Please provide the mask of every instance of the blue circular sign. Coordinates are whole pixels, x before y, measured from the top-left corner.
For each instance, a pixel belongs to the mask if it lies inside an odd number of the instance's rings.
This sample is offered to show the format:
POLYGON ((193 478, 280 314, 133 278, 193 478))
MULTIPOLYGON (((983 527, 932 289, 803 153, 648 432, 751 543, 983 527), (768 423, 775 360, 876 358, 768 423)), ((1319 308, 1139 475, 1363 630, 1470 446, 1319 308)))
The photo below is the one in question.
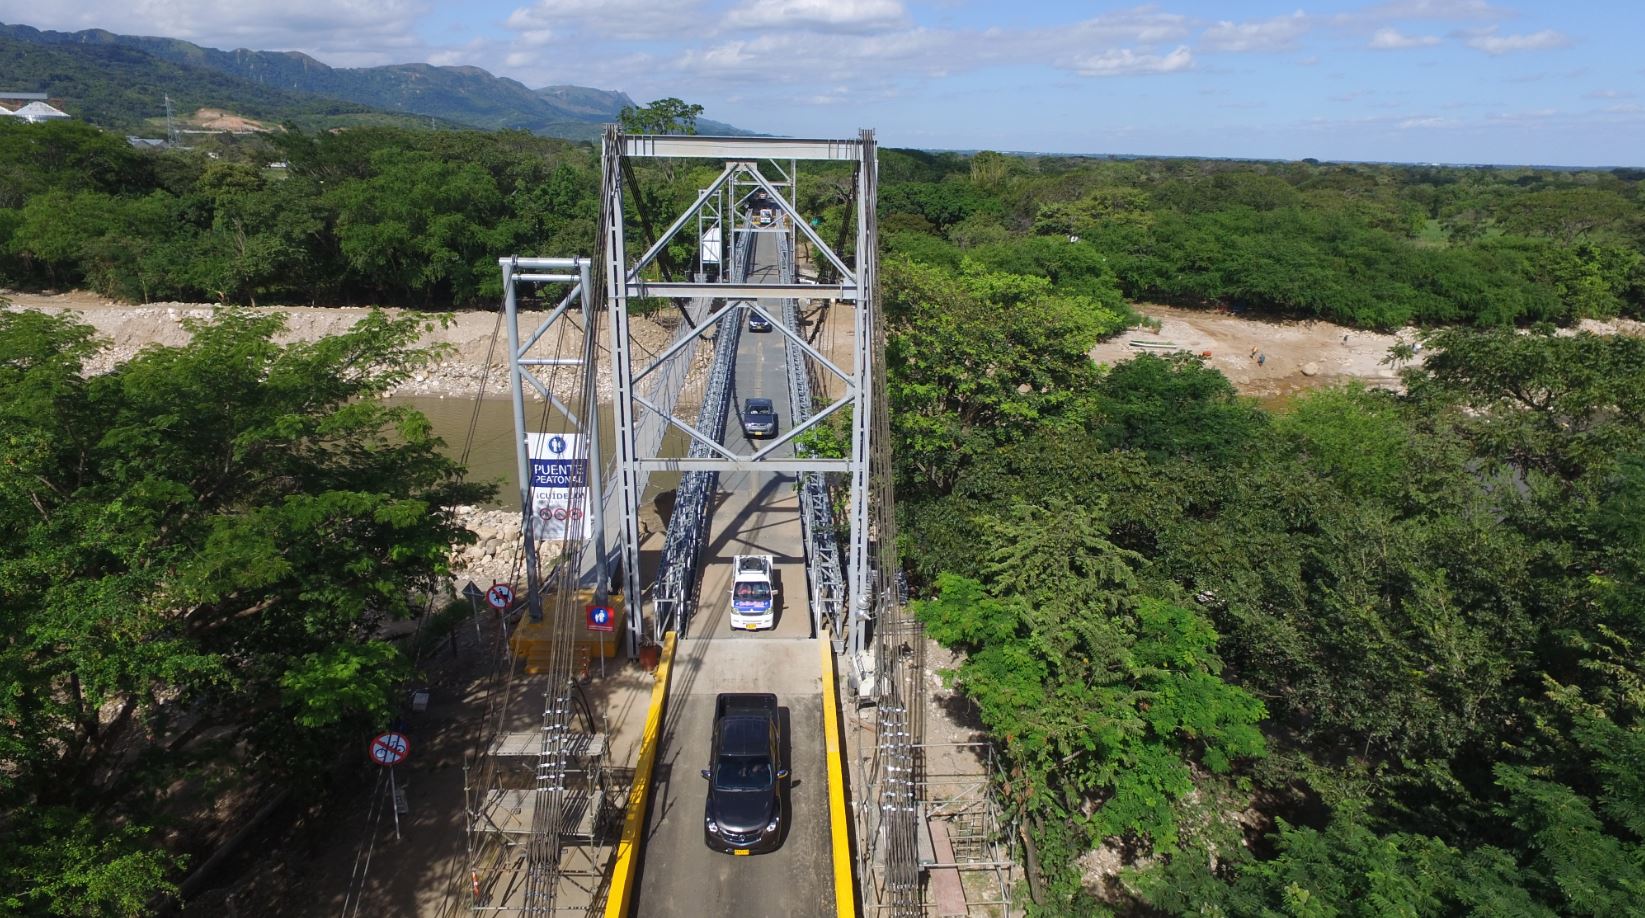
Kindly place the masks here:
POLYGON ((567 450, 567 442, 563 437, 556 435, 549 438, 547 444, 548 448, 554 455, 561 455, 567 450))

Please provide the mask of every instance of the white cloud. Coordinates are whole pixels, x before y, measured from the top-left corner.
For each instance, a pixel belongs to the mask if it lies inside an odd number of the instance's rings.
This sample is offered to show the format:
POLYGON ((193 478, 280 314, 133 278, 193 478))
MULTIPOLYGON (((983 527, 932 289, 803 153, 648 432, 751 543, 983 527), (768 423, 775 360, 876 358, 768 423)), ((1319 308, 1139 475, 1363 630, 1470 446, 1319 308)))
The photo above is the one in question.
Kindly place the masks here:
POLYGON ((514 9, 504 24, 510 30, 522 32, 550 29, 566 30, 574 29, 587 36, 600 39, 635 40, 680 37, 701 29, 710 19, 704 8, 703 0, 538 0, 530 6, 514 9))
POLYGON ((849 87, 859 95, 887 89, 889 84, 918 77, 932 78, 943 75, 958 59, 964 42, 956 33, 917 29, 853 37, 822 33, 772 32, 745 39, 727 40, 711 46, 686 49, 651 73, 653 78, 733 84, 758 78, 761 85, 834 84, 833 96, 839 96, 839 87, 849 87))
POLYGON ((1455 126, 1460 123, 1454 119, 1435 116, 1424 116, 1404 119, 1397 125, 1400 130, 1445 128, 1455 126))
POLYGON ((747 0, 743 4, 729 11, 725 19, 725 24, 732 28, 751 29, 814 29, 831 31, 864 32, 906 26, 910 19, 900 0, 747 0))
POLYGON ((1393 28, 1380 28, 1372 36, 1367 46, 1373 49, 1384 50, 1405 49, 1437 45, 1441 41, 1440 37, 1428 35, 1406 35, 1393 28))
POLYGON ((1584 94, 1584 98, 1591 99, 1630 99, 1635 96, 1634 92, 1611 89, 1598 89, 1584 94))
POLYGON ((1181 40, 1190 33, 1191 21, 1184 15, 1163 12, 1151 7, 1138 8, 1105 14, 1063 27, 1038 30, 1029 36, 1055 36, 1058 40, 1085 43, 1139 44, 1148 45, 1181 40))
POLYGON ((1167 55, 1139 54, 1129 48, 1115 49, 1077 59, 1073 64, 1077 72, 1085 76, 1112 76, 1142 74, 1157 74, 1177 72, 1191 68, 1193 63, 1191 52, 1187 46, 1179 46, 1167 55))
POLYGON ((1484 21, 1504 19, 1512 15, 1510 11, 1493 6, 1484 0, 1390 0, 1333 17, 1338 24, 1371 23, 1388 23, 1404 21, 1484 21))
POLYGON ((1498 35, 1495 25, 1484 29, 1474 30, 1465 33, 1464 44, 1493 56, 1518 51, 1544 50, 1568 47, 1573 41, 1567 36, 1550 28, 1531 33, 1514 35, 1498 35))
POLYGON ((1221 21, 1206 29, 1203 35, 1203 45, 1207 50, 1235 52, 1260 52, 1285 50, 1292 47, 1297 39, 1309 30, 1310 23, 1306 14, 1299 10, 1292 14, 1256 22, 1240 23, 1221 21))

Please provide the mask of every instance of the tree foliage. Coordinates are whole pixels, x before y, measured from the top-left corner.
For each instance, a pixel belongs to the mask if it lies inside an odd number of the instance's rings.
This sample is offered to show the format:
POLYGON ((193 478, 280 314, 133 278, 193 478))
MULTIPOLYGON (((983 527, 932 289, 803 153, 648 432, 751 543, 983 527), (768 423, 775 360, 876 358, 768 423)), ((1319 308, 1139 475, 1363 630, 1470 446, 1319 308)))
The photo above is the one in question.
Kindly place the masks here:
POLYGON ((15 164, 0 200, 0 283, 22 288, 87 286, 105 295, 130 301, 187 300, 235 304, 364 302, 439 308, 492 301, 500 294, 499 253, 546 250, 591 253, 598 213, 597 178, 590 150, 516 133, 425 132, 367 129, 310 135, 295 131, 252 142, 213 161, 197 151, 171 150, 138 154, 118 140, 81 124, 68 122, 37 125, 0 124, 0 164, 15 164))
MULTIPOLYGON (((1593 915, 1628 912, 1639 898, 1644 824, 1635 767, 1643 722, 1645 570, 1645 355, 1638 337, 1530 330, 1442 328, 1425 335, 1425 365, 1406 371, 1404 395, 1344 386, 1300 397, 1281 415, 1258 410, 1197 359, 1141 356, 1096 376, 1080 374, 1071 348, 1034 347, 1070 359, 1039 388, 1012 374, 1011 324, 1022 311, 968 304, 960 279, 975 273, 980 246, 959 253, 949 270, 916 264, 887 269, 893 363, 893 425, 903 546, 930 635, 965 653, 953 676, 1000 745, 1008 771, 1002 791, 1037 848, 1044 913, 1267 915, 1593 915), (1098 845, 1121 851, 1133 866, 1099 881, 1082 875, 1080 856, 1098 845), (1244 805, 1257 812, 1258 826, 1229 818, 1244 805)), ((1291 205, 1272 187, 1271 214, 1291 205)))
POLYGON ((431 356, 416 346, 419 320, 373 314, 347 332, 310 343, 275 344, 283 320, 229 310, 190 325, 193 340, 182 347, 150 347, 114 371, 87 378, 82 369, 97 345, 88 326, 31 311, 0 313, 0 634, 0 822, 0 859, 6 905, 21 914, 144 914, 152 897, 169 891, 180 857, 155 843, 157 814, 229 771, 300 787, 319 779, 343 743, 382 723, 405 662, 399 650, 376 637, 381 623, 417 612, 414 596, 432 589, 453 544, 470 538, 451 513, 455 504, 482 497, 436 449, 425 418, 377 399, 431 356))
POLYGON ((670 97, 656 100, 642 107, 627 106, 619 113, 619 124, 625 132, 639 134, 697 134, 696 123, 703 110, 703 105, 689 104, 677 98, 670 97))
POLYGON ((1099 516, 1064 500, 1041 506, 1014 504, 1005 516, 978 518, 987 551, 983 580, 942 574, 935 597, 915 606, 933 638, 968 652, 952 678, 976 704, 983 721, 1001 741, 1013 770, 1004 790, 1016 814, 1037 828, 1056 898, 1067 903, 1078 886, 1070 862, 1081 850, 1113 836, 1170 851, 1178 843, 1178 802, 1194 788, 1191 768, 1196 764, 1220 775, 1238 760, 1262 755, 1266 744, 1255 726, 1265 715, 1261 702, 1220 679, 1221 663, 1213 651, 1218 637, 1207 618, 1190 608, 1141 593, 1134 570, 1144 559, 1111 543, 1099 516))

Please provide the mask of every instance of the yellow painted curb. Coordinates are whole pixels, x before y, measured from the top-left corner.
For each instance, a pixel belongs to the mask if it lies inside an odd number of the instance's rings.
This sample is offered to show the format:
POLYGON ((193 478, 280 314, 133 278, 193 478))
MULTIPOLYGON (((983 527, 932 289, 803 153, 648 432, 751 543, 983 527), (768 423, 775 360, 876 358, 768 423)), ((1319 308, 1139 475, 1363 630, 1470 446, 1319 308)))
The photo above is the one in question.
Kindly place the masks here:
POLYGON ((835 904, 838 918, 853 918, 857 915, 850 847, 850 831, 845 802, 845 790, 834 657, 831 642, 826 634, 819 636, 818 642, 822 657, 821 665, 825 751, 826 758, 835 904))
POLYGON ((651 702, 643 732, 640 752, 628 798, 622 835, 618 845, 604 914, 606 918, 627 918, 633 893, 634 869, 641 845, 654 764, 660 735, 676 643, 676 633, 670 632, 665 635, 662 654, 656 673, 651 702))

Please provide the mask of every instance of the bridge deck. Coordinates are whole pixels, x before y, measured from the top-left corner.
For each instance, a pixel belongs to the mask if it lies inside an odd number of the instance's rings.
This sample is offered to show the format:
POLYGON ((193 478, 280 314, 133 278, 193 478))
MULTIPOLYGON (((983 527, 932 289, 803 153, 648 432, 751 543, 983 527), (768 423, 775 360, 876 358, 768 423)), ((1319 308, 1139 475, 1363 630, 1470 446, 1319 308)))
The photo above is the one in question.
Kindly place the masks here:
MULTIPOLYGON (((698 612, 677 648, 662 740, 659 748, 634 914, 642 916, 696 916, 711 914, 775 916, 835 916, 826 761, 823 738, 824 704, 818 646, 812 639, 795 476, 769 472, 722 473, 704 560, 698 612), (698 772, 708 764, 715 694, 728 691, 772 692, 778 696, 784 719, 784 755, 791 772, 782 847, 767 856, 735 857, 712 851, 704 842, 705 783, 698 772), (740 633, 729 629, 730 566, 734 555, 767 552, 775 557, 779 594, 776 627, 772 632, 740 633)), ((743 332, 733 388, 735 411, 751 396, 771 397, 779 409, 780 431, 793 426, 781 335, 743 332)), ((726 443, 741 453, 753 452, 735 417, 728 419, 726 443)), ((776 264, 774 240, 761 239, 756 265, 776 264)))

